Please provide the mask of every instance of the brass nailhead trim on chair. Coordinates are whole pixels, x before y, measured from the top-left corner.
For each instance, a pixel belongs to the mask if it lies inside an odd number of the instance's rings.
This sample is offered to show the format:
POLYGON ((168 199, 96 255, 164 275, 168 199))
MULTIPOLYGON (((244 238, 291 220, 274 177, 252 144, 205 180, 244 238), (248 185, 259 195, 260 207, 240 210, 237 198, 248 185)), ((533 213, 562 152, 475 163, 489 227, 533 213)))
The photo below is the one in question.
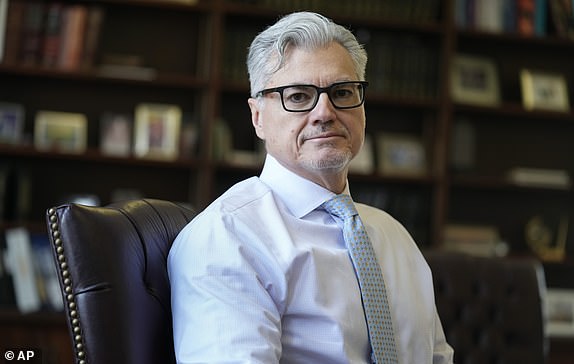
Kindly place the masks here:
POLYGON ((81 331, 80 321, 78 317, 77 305, 75 300, 75 296, 73 293, 72 282, 65 257, 63 243, 60 234, 58 222, 58 218, 56 214, 56 209, 50 208, 48 213, 51 224, 53 243, 54 243, 63 283, 63 289, 67 303, 67 309, 69 316, 73 334, 74 348, 76 352, 77 362, 79 364, 86 364, 83 338, 81 334, 82 330, 81 331))

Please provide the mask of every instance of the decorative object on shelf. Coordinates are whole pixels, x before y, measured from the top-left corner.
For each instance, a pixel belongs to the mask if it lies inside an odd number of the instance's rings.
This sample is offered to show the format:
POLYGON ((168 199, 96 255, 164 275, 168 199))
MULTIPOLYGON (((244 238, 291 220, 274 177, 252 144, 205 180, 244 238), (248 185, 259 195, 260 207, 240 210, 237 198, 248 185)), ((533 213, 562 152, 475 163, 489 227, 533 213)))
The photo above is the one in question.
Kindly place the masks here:
POLYGON ((471 104, 487 106, 492 106, 497 105, 500 101, 500 95, 498 75, 498 70, 493 60, 488 58, 468 55, 459 54, 454 57, 451 72, 451 92, 454 101, 471 104))
POLYGON ((498 229, 494 226, 489 225, 467 224, 447 224, 444 230, 444 236, 443 249, 449 251, 453 251, 467 254, 475 256, 483 256, 488 257, 499 256, 507 256, 509 249, 509 245, 500 238, 498 229))
POLYGON ((21 104, 0 102, 0 143, 19 145, 22 142, 25 110, 21 104))
POLYGON ((546 290, 546 295, 544 298, 547 316, 547 320, 546 331, 549 337, 574 337, 574 290, 566 289, 550 288, 546 290))
POLYGON ((130 155, 131 151, 131 143, 132 133, 133 117, 130 115, 119 113, 112 113, 108 112, 103 114, 100 120, 100 147, 102 154, 112 156, 126 157, 130 155))
POLYGON ((369 174, 373 173, 375 168, 373 139, 371 135, 367 134, 365 136, 364 143, 360 151, 351 162, 349 166, 349 172, 353 173, 362 174, 369 174))
POLYGON ((135 156, 142 158, 172 160, 177 158, 179 153, 180 132, 182 112, 180 108, 176 105, 143 103, 136 106, 135 113, 135 132, 134 136, 135 142, 134 152, 135 156))
POLYGON ((378 138, 378 164, 379 170, 383 175, 406 176, 421 176, 425 175, 427 171, 425 147, 421 139, 411 134, 391 133, 381 133, 378 138))
POLYGON ((516 167, 509 170, 507 177, 510 182, 518 185, 532 187, 566 189, 570 188, 572 184, 570 176, 566 170, 556 169, 532 168, 516 167))
POLYGON ((70 153, 81 153, 85 152, 87 145, 87 120, 85 114, 41 110, 36 113, 34 133, 34 144, 37 149, 45 151, 49 150, 53 150, 70 153))
POLYGON ((566 81, 564 76, 559 74, 546 72, 541 72, 524 69, 520 71, 521 88, 524 107, 529 110, 540 109, 544 110, 568 112, 570 109, 567 86, 566 81))
POLYGON ((543 261, 562 261, 566 254, 566 244, 568 232, 569 218, 567 215, 551 217, 541 215, 537 215, 529 219, 525 227, 525 239, 528 245, 535 254, 543 261))

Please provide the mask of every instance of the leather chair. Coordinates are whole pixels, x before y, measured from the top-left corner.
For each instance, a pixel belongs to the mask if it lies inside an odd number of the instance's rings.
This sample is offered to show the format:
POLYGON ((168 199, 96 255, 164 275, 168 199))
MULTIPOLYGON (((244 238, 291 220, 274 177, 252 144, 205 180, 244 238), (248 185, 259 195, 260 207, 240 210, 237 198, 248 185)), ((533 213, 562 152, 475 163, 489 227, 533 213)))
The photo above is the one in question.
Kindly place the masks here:
POLYGON ((542 364, 546 360, 548 344, 544 334, 544 319, 542 300, 545 289, 544 273, 540 263, 532 259, 519 259, 475 257, 461 254, 434 251, 425 253, 433 274, 437 307, 448 342, 452 345, 455 351, 455 364, 486 364, 491 363, 524 364, 542 364))
POLYGON ((179 232, 196 214, 191 210, 171 202, 147 199, 121 203, 104 207, 90 207, 74 204, 69 204, 49 209, 47 213, 48 230, 58 267, 60 282, 65 302, 65 312, 72 339, 75 363, 112 364, 140 364, 175 363, 172 332, 170 289, 166 266, 168 252, 174 239, 179 232))

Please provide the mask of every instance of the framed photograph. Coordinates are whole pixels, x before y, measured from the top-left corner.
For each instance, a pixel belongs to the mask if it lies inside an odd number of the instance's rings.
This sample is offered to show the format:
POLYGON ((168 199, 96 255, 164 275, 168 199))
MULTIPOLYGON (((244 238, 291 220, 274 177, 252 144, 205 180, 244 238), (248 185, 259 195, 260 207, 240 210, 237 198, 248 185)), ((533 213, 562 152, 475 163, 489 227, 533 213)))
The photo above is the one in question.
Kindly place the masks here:
POLYGON ((19 104, 0 102, 0 143, 11 144, 18 144, 22 142, 24 123, 24 116, 25 112, 23 106, 19 104))
POLYGON ((492 59, 466 55, 456 55, 453 60, 453 64, 451 70, 451 92, 454 101, 459 102, 484 106, 492 106, 500 103, 500 93, 497 67, 492 59))
POLYGON ((349 166, 349 170, 351 173, 364 174, 371 174, 375 170, 374 153, 373 138, 370 134, 366 134, 362 148, 355 158, 351 162, 349 166))
POLYGON ((562 289, 554 289, 548 288, 546 294, 545 303, 547 318, 547 325, 546 329, 547 333, 550 337, 574 337, 574 290, 562 289))
POLYGON ((543 72, 538 72, 525 69, 520 72, 521 87, 524 107, 529 110, 537 109, 555 111, 568 112, 570 109, 567 85, 563 75, 543 72))
POLYGON ((131 154, 131 146, 133 118, 131 115, 118 113, 104 113, 100 120, 100 145, 101 153, 109 156, 126 157, 131 154))
POLYGON ((34 137, 34 144, 37 149, 42 150, 54 150, 71 153, 81 153, 85 151, 87 146, 87 120, 85 115, 77 113, 60 112, 52 111, 38 111, 35 118, 34 137))
POLYGON ((174 105, 160 104, 141 104, 136 107, 135 114, 135 131, 134 136, 135 140, 134 153, 137 157, 153 159, 163 159, 170 160, 178 157, 180 137, 180 129, 182 113, 180 108, 174 105))
POLYGON ((388 133, 383 133, 378 136, 377 144, 378 152, 378 166, 381 173, 387 175, 410 176, 421 176, 427 174, 427 165, 425 148, 421 139, 413 135, 408 134, 388 133))

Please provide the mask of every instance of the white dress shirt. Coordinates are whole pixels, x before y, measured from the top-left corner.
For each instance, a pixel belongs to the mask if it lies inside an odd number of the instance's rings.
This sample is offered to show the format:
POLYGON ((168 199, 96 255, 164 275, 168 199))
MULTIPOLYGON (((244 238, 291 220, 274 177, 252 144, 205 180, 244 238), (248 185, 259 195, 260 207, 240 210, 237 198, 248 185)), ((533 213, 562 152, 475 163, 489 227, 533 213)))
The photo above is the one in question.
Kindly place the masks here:
MULTIPOLYGON (((235 185, 198 215, 178 236, 169 254, 168 266, 171 285, 175 351, 178 363, 370 363, 370 346, 358 283, 343 238, 341 227, 320 205, 332 197, 333 193, 285 169, 273 157, 268 156, 260 177, 253 177, 235 185)), ((385 278, 400 364, 452 363, 453 350, 446 342, 436 310, 431 272, 418 248, 406 230, 388 214, 378 209, 357 203, 357 209, 372 242, 385 278)))

